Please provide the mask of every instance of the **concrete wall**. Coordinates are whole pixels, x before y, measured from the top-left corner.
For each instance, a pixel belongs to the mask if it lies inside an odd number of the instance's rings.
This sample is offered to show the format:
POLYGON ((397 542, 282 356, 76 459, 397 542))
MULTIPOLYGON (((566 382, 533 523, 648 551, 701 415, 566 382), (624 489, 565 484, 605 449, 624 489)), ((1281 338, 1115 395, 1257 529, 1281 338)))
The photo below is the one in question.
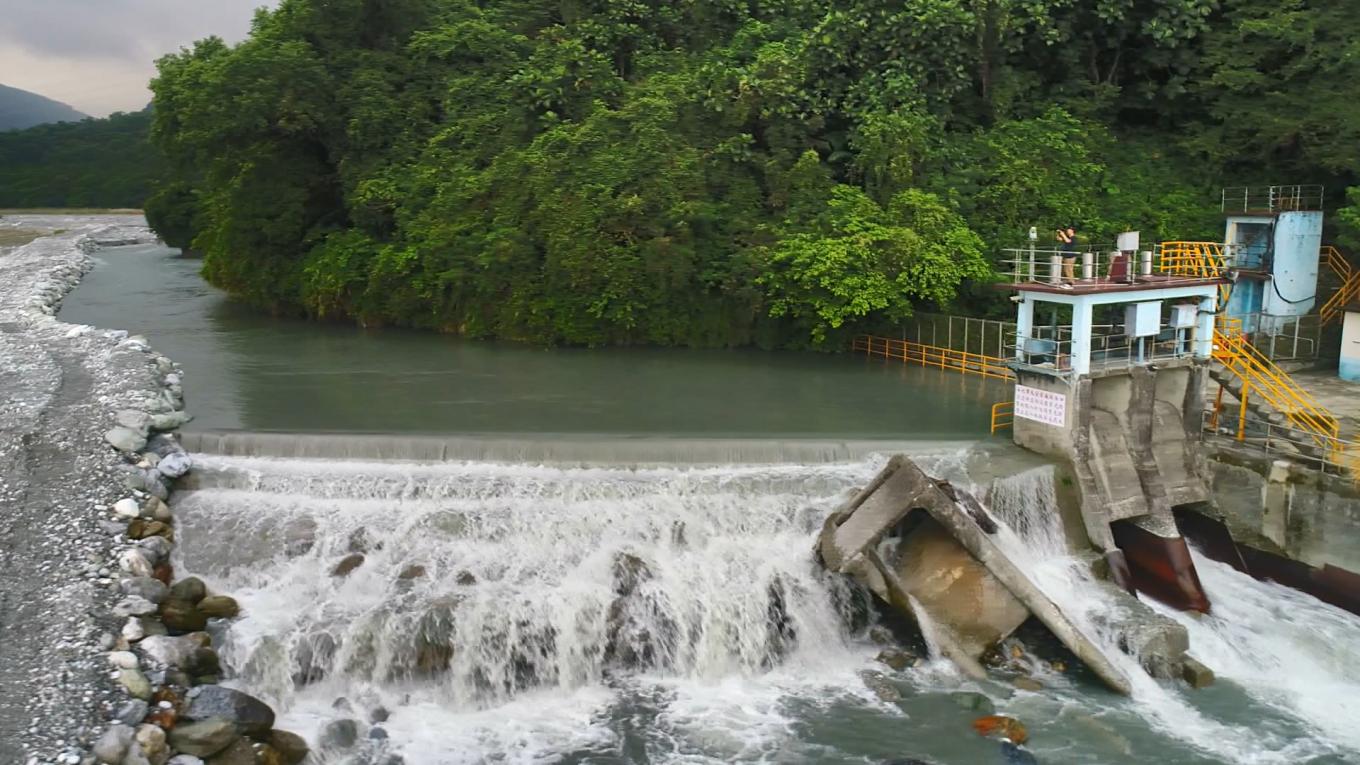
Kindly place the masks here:
POLYGON ((1339 376, 1343 379, 1351 381, 1360 382, 1360 311, 1347 311, 1344 315, 1339 363, 1339 376))
POLYGON ((1332 565, 1360 573, 1360 487, 1349 478, 1325 475, 1315 471, 1293 468, 1267 457, 1230 448, 1223 448, 1209 460, 1212 499, 1239 542, 1284 554, 1313 566, 1332 565))
POLYGON ((1066 416, 1063 428, 1018 417, 1014 420, 1014 440, 1020 446, 1055 459, 1070 467, 1081 495, 1082 519, 1090 544, 1107 553, 1115 548, 1109 524, 1115 520, 1136 519, 1148 530, 1163 535, 1175 535, 1170 509, 1175 505, 1204 501, 1208 496, 1201 455, 1197 447, 1205 364, 1179 363, 1080 378, 1075 385, 1043 374, 1020 372, 1019 384, 1066 395, 1066 416))

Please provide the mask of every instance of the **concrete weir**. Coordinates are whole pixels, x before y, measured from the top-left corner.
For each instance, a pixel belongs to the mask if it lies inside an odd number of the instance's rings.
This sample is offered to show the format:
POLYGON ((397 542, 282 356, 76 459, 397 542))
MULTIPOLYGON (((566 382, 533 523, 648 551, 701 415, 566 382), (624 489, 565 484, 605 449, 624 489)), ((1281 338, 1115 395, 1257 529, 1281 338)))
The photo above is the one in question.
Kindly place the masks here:
POLYGON ((996 524, 972 497, 932 478, 904 456, 894 456, 877 477, 827 519, 816 548, 826 568, 855 577, 884 600, 916 621, 939 652, 978 678, 985 673, 977 660, 986 648, 1009 635, 1031 614, 1043 623, 1112 690, 1129 694, 1131 681, 1007 555, 995 540, 996 524), (895 548, 885 550, 890 534, 898 539, 895 548))
POLYGON ((1072 382, 1034 371, 1017 370, 1017 384, 1061 396, 1065 404, 1061 426, 1017 417, 1013 438, 1018 445, 1070 465, 1081 497, 1081 513, 1089 543, 1105 555, 1114 581, 1183 610, 1208 611, 1210 606, 1194 568, 1187 545, 1177 530, 1172 508, 1209 500, 1203 456, 1196 448, 1207 364, 1180 358, 1152 365, 1093 372, 1072 382))

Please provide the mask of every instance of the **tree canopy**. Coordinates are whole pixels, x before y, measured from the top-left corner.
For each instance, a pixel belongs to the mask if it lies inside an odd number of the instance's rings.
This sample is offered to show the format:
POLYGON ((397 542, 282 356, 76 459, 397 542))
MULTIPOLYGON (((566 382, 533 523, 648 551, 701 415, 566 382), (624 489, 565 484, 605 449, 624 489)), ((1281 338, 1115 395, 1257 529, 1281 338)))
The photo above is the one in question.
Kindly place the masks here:
POLYGON ((153 137, 171 167, 146 209, 166 241, 203 251, 208 279, 269 310, 553 343, 789 346, 834 344, 852 332, 891 326, 919 307, 999 310, 987 283, 1001 247, 1019 244, 1031 224, 1046 230, 1075 219, 1092 242, 1111 241, 1116 231, 1140 227, 1146 239, 1219 237, 1216 188, 1229 182, 1325 182, 1335 190, 1356 183, 1360 107, 1345 97, 1360 71, 1360 19, 1340 0, 893 0, 702 0, 681 4, 644 0, 479 3, 468 0, 283 0, 276 10, 258 12, 249 38, 234 47, 212 37, 157 62, 153 137))
POLYGON ((72 207, 139 208, 149 193, 154 179, 165 170, 162 155, 149 143, 150 115, 146 113, 116 114, 109 118, 41 125, 23 130, 0 132, 0 207, 72 207))

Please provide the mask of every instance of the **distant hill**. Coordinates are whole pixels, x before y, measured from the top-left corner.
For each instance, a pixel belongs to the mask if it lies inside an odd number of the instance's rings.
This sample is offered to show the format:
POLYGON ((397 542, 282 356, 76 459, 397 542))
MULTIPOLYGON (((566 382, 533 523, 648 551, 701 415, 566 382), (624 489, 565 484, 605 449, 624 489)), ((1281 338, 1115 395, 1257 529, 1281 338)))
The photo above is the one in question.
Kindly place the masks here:
POLYGON ((22 129, 49 123, 64 122, 77 122, 88 117, 67 105, 30 92, 6 86, 0 84, 0 131, 22 129))

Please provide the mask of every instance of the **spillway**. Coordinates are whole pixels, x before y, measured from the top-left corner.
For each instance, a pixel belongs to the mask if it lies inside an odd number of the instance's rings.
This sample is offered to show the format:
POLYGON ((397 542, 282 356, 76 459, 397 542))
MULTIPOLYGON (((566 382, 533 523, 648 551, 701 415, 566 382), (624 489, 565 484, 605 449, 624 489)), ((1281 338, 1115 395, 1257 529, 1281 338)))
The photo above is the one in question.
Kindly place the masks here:
MULTIPOLYGON (((281 710, 279 726, 299 731, 317 744, 336 720, 355 719, 361 740, 350 753, 322 752, 321 762, 474 763, 880 763, 913 756, 943 763, 1004 762, 996 743, 974 735, 961 693, 978 694, 1027 725, 1040 762, 1351 762, 1356 742, 1335 720, 1347 707, 1329 708, 1329 695, 1358 689, 1347 674, 1312 691, 1301 681, 1276 697, 1225 665, 1219 686, 1198 692, 1146 677, 1127 656, 1129 676, 1141 678, 1128 700, 1105 691, 1091 678, 1034 667, 1042 692, 1019 691, 999 679, 975 681, 934 660, 896 673, 873 659, 881 648, 868 638, 864 595, 819 569, 811 551, 825 516, 884 465, 884 455, 723 465, 698 457, 685 464, 627 464, 562 453, 558 461, 532 464, 455 458, 425 462, 201 455, 191 489, 176 496, 179 568, 238 598, 245 612, 216 636, 233 683, 259 695, 281 710), (866 671, 884 678, 901 697, 887 700, 865 683, 866 671)), ((1053 471, 948 448, 918 460, 930 473, 973 488, 1006 525, 1002 532, 1048 595, 1081 618, 1092 639, 1103 641, 1100 590, 1084 565, 1064 548, 1056 522, 1053 471)), ((1354 658, 1360 626, 1326 610, 1293 612, 1331 621, 1349 645, 1337 659, 1354 658)), ((1261 595, 1270 585, 1209 576, 1206 587, 1241 587, 1261 595)), ((1264 621, 1271 601, 1242 600, 1245 621, 1264 621)), ((1273 640, 1297 641, 1297 630, 1265 625, 1273 640)), ((1212 630, 1214 622, 1200 620, 1191 631, 1212 630)), ((1218 648, 1199 657, 1214 667, 1218 648)))

